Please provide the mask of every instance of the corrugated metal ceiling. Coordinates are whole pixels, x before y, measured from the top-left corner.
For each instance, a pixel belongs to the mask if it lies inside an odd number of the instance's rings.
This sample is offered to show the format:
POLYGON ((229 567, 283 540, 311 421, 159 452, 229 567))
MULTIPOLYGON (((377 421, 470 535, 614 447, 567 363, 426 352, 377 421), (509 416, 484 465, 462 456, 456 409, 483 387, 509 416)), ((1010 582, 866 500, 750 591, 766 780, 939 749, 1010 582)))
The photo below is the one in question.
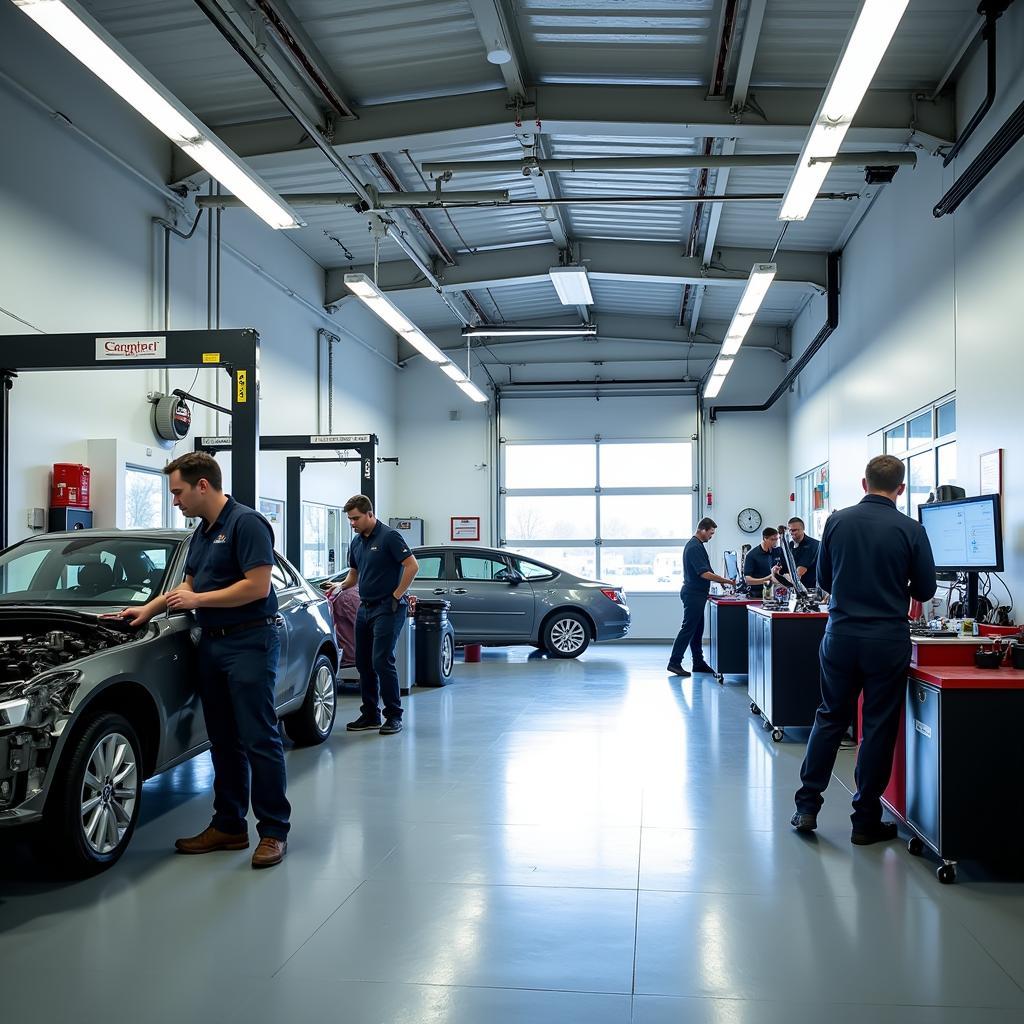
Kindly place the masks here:
MULTIPOLYGON (((806 302, 810 293, 808 289, 790 284, 775 282, 771 287, 757 315, 756 323, 765 326, 789 326, 806 302)), ((704 292, 701 308, 701 322, 727 322, 731 320, 743 291, 743 281, 735 285, 716 285, 707 287, 704 292)))

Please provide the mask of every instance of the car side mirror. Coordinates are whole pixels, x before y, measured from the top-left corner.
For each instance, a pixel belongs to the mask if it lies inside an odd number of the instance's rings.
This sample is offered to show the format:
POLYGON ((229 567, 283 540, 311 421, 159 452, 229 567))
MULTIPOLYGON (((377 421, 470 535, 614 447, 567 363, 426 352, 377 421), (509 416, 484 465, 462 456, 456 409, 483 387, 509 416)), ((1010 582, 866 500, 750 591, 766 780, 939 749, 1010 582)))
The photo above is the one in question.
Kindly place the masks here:
POLYGON ((511 569, 506 569, 497 573, 494 578, 499 581, 513 585, 518 585, 524 581, 524 577, 516 571, 511 569))

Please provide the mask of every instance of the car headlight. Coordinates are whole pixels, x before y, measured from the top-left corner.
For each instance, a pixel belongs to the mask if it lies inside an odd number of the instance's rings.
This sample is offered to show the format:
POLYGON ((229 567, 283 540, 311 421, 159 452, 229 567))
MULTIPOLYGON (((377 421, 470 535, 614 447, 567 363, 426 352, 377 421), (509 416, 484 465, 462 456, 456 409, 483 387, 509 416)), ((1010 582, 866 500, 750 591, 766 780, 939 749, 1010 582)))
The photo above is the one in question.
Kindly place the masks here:
POLYGON ((30 703, 27 698, 18 698, 0 703, 0 728, 16 727, 22 725, 26 719, 29 711, 30 703))

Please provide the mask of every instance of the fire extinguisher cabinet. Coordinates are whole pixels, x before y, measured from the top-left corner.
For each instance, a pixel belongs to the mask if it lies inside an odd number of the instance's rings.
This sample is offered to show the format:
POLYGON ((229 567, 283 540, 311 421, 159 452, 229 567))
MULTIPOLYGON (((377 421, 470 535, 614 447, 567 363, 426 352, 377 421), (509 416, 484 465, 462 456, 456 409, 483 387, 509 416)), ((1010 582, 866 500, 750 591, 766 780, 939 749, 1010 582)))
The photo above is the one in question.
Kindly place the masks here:
POLYGON ((86 466, 79 464, 57 463, 53 467, 50 508, 77 508, 88 509, 90 505, 90 469, 86 466))

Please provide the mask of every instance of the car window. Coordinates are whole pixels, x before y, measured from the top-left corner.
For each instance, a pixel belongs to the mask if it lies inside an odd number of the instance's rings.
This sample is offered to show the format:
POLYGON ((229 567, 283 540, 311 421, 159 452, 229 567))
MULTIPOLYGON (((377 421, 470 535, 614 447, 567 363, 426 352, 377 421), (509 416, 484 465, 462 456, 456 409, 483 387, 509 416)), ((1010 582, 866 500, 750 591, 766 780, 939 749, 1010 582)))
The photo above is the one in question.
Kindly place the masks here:
POLYGON ((458 577, 463 580, 494 580, 498 574, 506 571, 508 567, 504 560, 478 556, 457 555, 456 560, 458 577))
POLYGON ((420 580, 439 580, 443 578, 443 572, 444 558, 442 554, 430 554, 426 555, 417 556, 419 568, 416 578, 420 580))
POLYGON ((271 580, 275 591, 280 591, 297 585, 297 581, 282 563, 276 559, 271 570, 271 580))
POLYGON ((556 576, 554 570, 530 561, 520 558, 513 559, 513 564, 524 578, 528 580, 535 580, 550 579, 556 576))

